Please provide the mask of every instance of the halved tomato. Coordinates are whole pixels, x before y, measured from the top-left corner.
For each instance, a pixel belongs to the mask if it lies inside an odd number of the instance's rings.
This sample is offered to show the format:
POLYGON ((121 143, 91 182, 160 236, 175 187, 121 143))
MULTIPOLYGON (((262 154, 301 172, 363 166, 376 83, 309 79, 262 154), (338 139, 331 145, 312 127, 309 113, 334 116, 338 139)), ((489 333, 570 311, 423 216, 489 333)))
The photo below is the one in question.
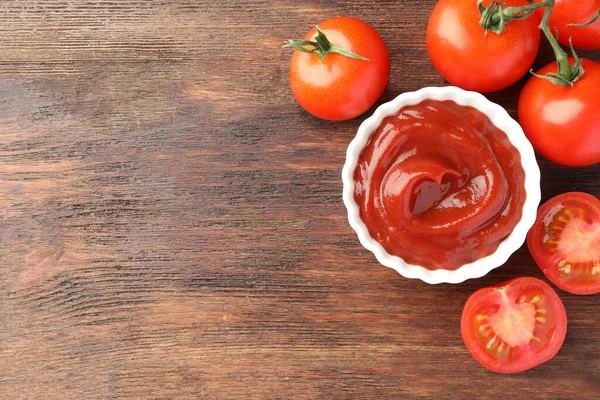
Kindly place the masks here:
POLYGON ((600 200, 590 194, 578 192, 569 192, 557 196, 551 199, 539 208, 536 222, 528 234, 527 242, 530 251, 534 259, 548 279, 558 287, 568 292, 576 294, 592 294, 600 292, 600 200))
POLYGON ((536 278, 520 277, 496 286, 488 287, 476 291, 466 302, 461 319, 461 331, 463 339, 472 356, 482 365, 491 371, 508 374, 525 371, 552 359, 557 353, 564 342, 567 326, 567 318, 563 303, 551 286, 536 278))

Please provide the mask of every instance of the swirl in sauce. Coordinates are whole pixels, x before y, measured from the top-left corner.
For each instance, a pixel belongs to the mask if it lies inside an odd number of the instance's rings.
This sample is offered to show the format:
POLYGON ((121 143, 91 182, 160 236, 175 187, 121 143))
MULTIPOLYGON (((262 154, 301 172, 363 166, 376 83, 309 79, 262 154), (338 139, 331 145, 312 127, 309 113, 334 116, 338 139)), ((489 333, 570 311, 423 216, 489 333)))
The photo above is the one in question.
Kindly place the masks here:
POLYGON ((426 100, 416 105, 406 106, 394 115, 386 117, 376 131, 372 133, 360 156, 354 173, 355 189, 354 198, 360 209, 360 215, 372 238, 379 242, 389 254, 398 256, 408 263, 422 266, 430 270, 441 269, 453 270, 491 254, 512 231, 520 220, 526 196, 524 187, 525 175, 517 149, 511 144, 506 134, 491 123, 485 114, 472 107, 458 105, 452 101, 426 100))

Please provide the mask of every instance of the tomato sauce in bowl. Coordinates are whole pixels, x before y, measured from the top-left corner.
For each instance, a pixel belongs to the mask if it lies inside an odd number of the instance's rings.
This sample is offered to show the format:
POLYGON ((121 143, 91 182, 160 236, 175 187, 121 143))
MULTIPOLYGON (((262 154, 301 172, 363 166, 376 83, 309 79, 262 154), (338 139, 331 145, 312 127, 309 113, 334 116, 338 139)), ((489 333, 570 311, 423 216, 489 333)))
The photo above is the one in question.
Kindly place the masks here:
POLYGON ((540 200, 539 171, 532 148, 519 126, 501 107, 490 102, 479 94, 451 87, 441 88, 426 88, 417 92, 407 93, 382 106, 361 127, 357 136, 349 146, 343 174, 344 186, 344 201, 348 209, 351 226, 356 230, 363 245, 374 253, 381 263, 395 269, 404 276, 421 279, 429 283, 458 282, 483 275, 504 263, 512 253, 522 245, 535 217, 535 211, 540 200))
POLYGON ((526 196, 524 185, 525 173, 520 162, 520 154, 510 142, 506 134, 491 123, 485 114, 472 107, 462 106, 452 101, 426 100, 418 104, 405 107, 395 114, 385 118, 371 137, 360 155, 354 174, 355 186, 355 201, 359 205, 361 219, 365 222, 370 234, 390 254, 398 256, 409 263, 420 265, 428 269, 455 269, 493 253, 501 241, 511 233, 520 219, 526 196))

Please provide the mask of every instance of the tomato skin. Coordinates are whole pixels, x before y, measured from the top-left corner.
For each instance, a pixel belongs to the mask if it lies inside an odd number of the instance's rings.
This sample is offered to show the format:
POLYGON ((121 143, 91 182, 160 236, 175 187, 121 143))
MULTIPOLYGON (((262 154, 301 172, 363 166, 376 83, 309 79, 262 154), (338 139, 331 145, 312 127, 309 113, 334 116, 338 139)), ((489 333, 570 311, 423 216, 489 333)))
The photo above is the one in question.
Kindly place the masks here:
MULTIPOLYGON (((499 35, 490 31, 486 35, 479 23, 481 15, 474 0, 439 0, 430 17, 427 32, 427 49, 433 65, 448 82, 463 89, 481 92, 491 92, 503 89, 515 83, 528 72, 536 57, 540 43, 539 21, 534 18, 513 21, 507 24, 503 33, 499 35)), ((506 0, 507 6, 522 6, 528 4, 526 0, 506 0)), ((484 1, 483 5, 487 6, 490 1, 484 1)))
MULTIPOLYGON (((573 45, 576 49, 591 50, 600 50, 600 19, 585 27, 576 27, 566 26, 569 24, 578 24, 585 23, 591 20, 600 8, 600 0, 556 0, 550 18, 549 23, 552 33, 558 29, 558 40, 561 45, 569 47, 569 38, 572 38, 573 45)), ((541 20, 544 12, 544 8, 536 10, 539 19, 541 20)))
MULTIPOLYGON (((563 274, 559 266, 562 260, 569 260, 563 264, 562 271, 566 265, 571 273, 571 266, 575 268, 582 267, 589 272, 595 267, 600 268, 600 201, 594 196, 586 193, 576 192, 568 192, 557 196, 549 200, 539 208, 536 221, 528 234, 527 241, 528 247, 534 259, 547 278, 555 285, 561 289, 570 293, 582 295, 600 293, 600 272, 596 272, 596 280, 587 279, 581 271, 577 272, 575 278, 563 274), (578 254, 562 254, 558 243, 558 251, 549 249, 547 245, 548 240, 556 240, 552 234, 552 226, 555 217, 561 217, 564 221, 565 216, 558 214, 567 207, 583 210, 581 217, 574 214, 574 218, 579 218, 583 221, 591 222, 591 225, 585 224, 596 231, 596 242, 592 240, 588 245, 594 249, 583 250, 579 248, 572 250, 578 254), (583 261, 573 259, 583 257, 583 261), (594 252, 596 259, 588 259, 594 256, 594 252)), ((564 226, 561 222, 559 226, 563 232, 570 220, 568 220, 564 226)), ((558 241, 567 239, 562 237, 558 241)), ((589 240, 588 236, 582 240, 589 240)))
POLYGON ((493 372, 508 374, 523 372, 550 360, 558 353, 565 339, 567 327, 567 318, 564 306, 559 296, 548 284, 536 278, 528 277, 520 277, 501 284, 480 289, 471 295, 465 305, 461 319, 461 332, 464 342, 472 356, 483 366, 493 372), (532 332, 520 330, 519 334, 522 336, 527 333, 531 334, 530 338, 522 343, 514 346, 508 345, 500 333, 495 332, 486 322, 494 318, 501 326, 506 326, 504 333, 510 335, 522 328, 521 322, 528 319, 532 328, 532 332), (516 311, 520 306, 529 311, 533 306, 535 310, 533 315, 516 311), (489 337, 495 338, 485 345, 489 337), (503 312, 503 307, 511 312, 503 312), (498 342, 503 346, 501 351, 498 342))
MULTIPOLYGON (((518 104, 518 117, 523 130, 535 149, 543 156, 556 163, 568 166, 588 166, 600 162, 600 97, 597 92, 600 85, 600 64, 583 58, 582 63, 585 73, 573 86, 557 86, 546 80, 536 77, 531 77, 525 85, 521 93, 518 104)), ((536 74, 543 75, 552 72, 556 73, 558 69, 556 61, 540 69, 536 74)))
MULTIPOLYGON (((290 85, 293 93, 300 105, 310 113, 320 118, 328 120, 345 120, 357 117, 373 106, 387 86, 390 69, 390 61, 387 48, 382 38, 370 25, 358 19, 347 17, 336 17, 317 24, 331 43, 369 59, 368 61, 354 59, 338 54, 327 54, 320 64, 318 55, 294 51, 290 66, 290 85)), ((315 27, 305 36, 304 40, 313 40, 317 32, 315 27)))

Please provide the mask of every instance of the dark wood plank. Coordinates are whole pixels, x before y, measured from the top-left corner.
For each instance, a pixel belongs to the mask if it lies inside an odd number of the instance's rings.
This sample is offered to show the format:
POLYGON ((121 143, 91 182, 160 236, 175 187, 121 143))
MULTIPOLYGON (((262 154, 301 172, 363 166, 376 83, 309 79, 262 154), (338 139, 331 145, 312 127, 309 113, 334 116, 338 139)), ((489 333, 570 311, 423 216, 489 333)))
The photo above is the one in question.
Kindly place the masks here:
MULTIPOLYGON (((458 285, 431 286, 404 278, 377 264, 373 256, 362 248, 346 220, 340 175, 346 148, 362 119, 338 123, 319 121, 300 110, 289 90, 287 72, 291 52, 279 49, 285 39, 300 37, 317 22, 336 15, 350 15, 369 21, 385 39, 392 57, 391 80, 379 104, 407 91, 445 83, 430 64, 425 47, 425 28, 434 0, 396 1, 164 1, 2 0, 0 10, 0 399, 154 398, 329 398, 597 398, 600 388, 599 308, 597 296, 580 297, 561 293, 571 322, 564 347, 552 362, 514 377, 485 372, 470 356, 460 338, 459 323, 463 302, 476 289, 521 275, 542 276, 524 247, 503 267, 483 278, 458 285)), ((600 166, 569 170, 541 159, 544 200, 564 191, 581 190, 600 196, 600 166)), ((520 84, 489 96, 515 115, 520 84)), ((550 52, 544 47, 536 66, 550 62, 550 52)), ((584 54, 600 62, 600 53, 589 52, 584 54)))

